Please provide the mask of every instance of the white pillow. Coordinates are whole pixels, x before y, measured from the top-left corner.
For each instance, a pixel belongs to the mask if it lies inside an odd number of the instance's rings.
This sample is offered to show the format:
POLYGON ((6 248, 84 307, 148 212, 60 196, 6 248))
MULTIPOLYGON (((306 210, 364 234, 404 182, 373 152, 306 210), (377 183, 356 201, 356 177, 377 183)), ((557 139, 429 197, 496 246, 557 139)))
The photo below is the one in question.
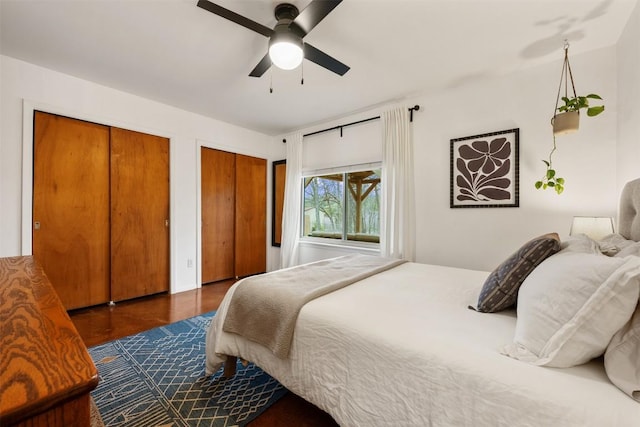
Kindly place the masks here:
POLYGON ((599 240, 598 244, 602 253, 609 256, 624 257, 630 255, 640 256, 640 242, 636 242, 625 238, 619 234, 615 233, 606 236, 599 240))
POLYGON ((628 240, 623 236, 617 233, 614 233, 607 235, 600 239, 599 242, 600 243, 612 244, 620 249, 622 249, 631 244, 636 243, 632 240, 628 240))
POLYGON ((578 252, 560 252, 544 260, 525 280, 519 291, 517 307, 517 321, 514 342, 503 348, 502 353, 514 358, 534 364, 556 367, 568 367, 582 364, 604 353, 611 338, 630 318, 635 309, 640 292, 640 257, 617 258, 578 252))
POLYGON ((619 331, 613 337, 605 353, 604 360, 606 372, 610 380, 614 384, 631 397, 640 403, 640 303, 638 306, 631 320, 619 331))
POLYGON ((635 256, 640 256, 640 242, 634 242, 631 244, 627 245, 619 250, 615 255, 617 257, 624 257, 632 255, 635 256))
POLYGON ((561 242, 561 252, 575 252, 597 254, 601 254, 600 249, 598 244, 599 243, 584 234, 578 234, 569 237, 565 240, 561 242))

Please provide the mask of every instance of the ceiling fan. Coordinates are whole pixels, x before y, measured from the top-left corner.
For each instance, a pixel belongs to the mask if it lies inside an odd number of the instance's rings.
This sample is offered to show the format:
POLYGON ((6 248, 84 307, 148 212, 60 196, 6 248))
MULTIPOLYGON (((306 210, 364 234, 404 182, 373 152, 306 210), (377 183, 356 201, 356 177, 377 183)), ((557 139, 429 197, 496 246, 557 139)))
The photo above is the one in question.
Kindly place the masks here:
POLYGON ((272 29, 207 0, 199 0, 197 6, 249 29, 269 38, 269 51, 248 75, 254 77, 261 77, 269 68, 273 64, 282 69, 294 69, 301 63, 303 59, 307 59, 341 76, 351 68, 302 40, 302 39, 343 0, 314 0, 305 8, 301 11, 294 5, 287 3, 276 5, 274 12, 278 24, 272 29))

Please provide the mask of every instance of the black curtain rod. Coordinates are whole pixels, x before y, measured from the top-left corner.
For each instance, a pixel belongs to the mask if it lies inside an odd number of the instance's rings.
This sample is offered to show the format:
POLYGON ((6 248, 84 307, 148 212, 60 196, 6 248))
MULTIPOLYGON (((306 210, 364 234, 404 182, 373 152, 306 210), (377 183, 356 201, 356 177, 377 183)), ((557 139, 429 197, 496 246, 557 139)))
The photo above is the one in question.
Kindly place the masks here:
MULTIPOLYGON (((376 120, 381 118, 381 116, 377 116, 357 121, 324 129, 306 134, 303 135, 303 137, 306 137, 326 132, 340 129, 340 137, 344 136, 343 135, 343 128, 346 127, 371 121, 376 120)), ((419 111, 420 107, 418 104, 413 107, 408 109, 410 113, 410 122, 414 121, 413 120, 413 111, 419 111)), ((286 139, 283 139, 282 142, 286 144, 286 139)))

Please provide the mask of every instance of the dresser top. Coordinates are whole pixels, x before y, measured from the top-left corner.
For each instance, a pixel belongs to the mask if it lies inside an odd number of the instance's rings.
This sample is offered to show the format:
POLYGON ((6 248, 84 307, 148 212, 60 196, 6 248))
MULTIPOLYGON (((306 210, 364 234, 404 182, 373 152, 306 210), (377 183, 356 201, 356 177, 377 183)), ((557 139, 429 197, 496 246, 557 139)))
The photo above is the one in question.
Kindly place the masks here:
POLYGON ((31 256, 0 258, 0 425, 14 423, 94 389, 98 383, 97 370, 82 340, 43 270, 31 256))

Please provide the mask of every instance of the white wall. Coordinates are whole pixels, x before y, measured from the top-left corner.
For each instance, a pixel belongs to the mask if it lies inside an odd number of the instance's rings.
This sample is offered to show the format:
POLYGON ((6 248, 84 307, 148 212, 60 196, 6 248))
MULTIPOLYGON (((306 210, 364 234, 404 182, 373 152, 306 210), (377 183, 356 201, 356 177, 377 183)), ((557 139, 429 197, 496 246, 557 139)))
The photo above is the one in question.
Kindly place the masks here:
POLYGON ((638 105, 640 98, 640 2, 635 8, 621 36, 617 50, 618 107, 618 141, 617 164, 617 181, 619 192, 626 181, 640 177, 640 109, 638 105))
MULTIPOLYGON (((380 120, 357 124, 343 128, 342 133, 336 129, 303 138, 303 158, 302 165, 303 171, 316 170, 358 164, 377 162, 381 161, 382 155, 382 142, 380 120), (332 154, 339 153, 339 159, 332 154)), ((331 129, 334 125, 330 124, 322 127, 322 129, 331 129)), ((339 125, 347 124, 347 121, 340 121, 339 125)), ((349 119, 349 122, 358 121, 349 119)))
POLYGON ((533 183, 544 174, 545 167, 541 160, 546 158, 552 146, 551 118, 555 104, 563 51, 559 49, 557 62, 447 92, 439 96, 415 101, 425 107, 415 123, 416 187, 421 194, 417 197, 418 238, 417 261, 470 268, 490 270, 529 238, 552 231, 567 236, 573 215, 596 215, 613 216, 616 210, 615 177, 616 121, 616 95, 615 48, 609 48, 570 58, 577 91, 582 94, 595 92, 603 96, 607 111, 600 116, 589 118, 583 113, 579 133, 557 137, 558 150, 554 156, 554 165, 559 175, 566 179, 565 192, 559 196, 551 190, 536 190, 533 183), (510 128, 520 128, 520 208, 449 209, 449 139, 510 128))
MULTIPOLYGON (((582 94, 596 92, 604 98, 606 112, 594 119, 583 115, 580 132, 557 138, 559 148, 554 157, 554 165, 567 182, 565 193, 558 197, 552 190, 536 190, 533 183, 544 174, 545 167, 541 160, 547 157, 552 145, 551 117, 554 109, 564 51, 559 46, 557 62, 507 75, 471 82, 462 87, 448 89, 435 96, 419 96, 406 100, 406 106, 420 105, 420 111, 415 113, 413 127, 416 182, 417 261, 476 269, 491 270, 529 238, 552 231, 567 236, 573 215, 615 215, 617 202, 616 185, 616 129, 617 119, 616 48, 612 47, 577 56, 569 55, 577 90, 582 94), (450 139, 513 128, 520 128, 520 208, 449 209, 449 159, 450 139)), ((342 255, 345 250, 305 244, 301 249, 301 260, 307 260, 342 255)), ((382 107, 329 123, 327 127, 380 114, 382 107)), ((324 151, 328 163, 341 161, 340 145, 332 144, 333 149, 324 151)), ((322 128, 318 126, 305 132, 322 128)), ((366 126, 380 126, 375 123, 366 126)))
MULTIPOLYGON (((109 88, 8 57, 0 55, 0 124, 0 256, 13 256, 31 253, 31 182, 32 116, 35 109, 162 136, 170 138, 171 291, 177 292, 198 287, 199 248, 198 204, 199 198, 199 149, 202 145, 264 158, 269 161, 283 157, 283 148, 273 138, 268 136, 109 88), (192 269, 187 267, 188 260, 194 260, 192 269)), ((271 178, 268 173, 268 240, 270 244, 271 178)), ((272 265, 273 251, 268 249, 268 265, 272 265)))

